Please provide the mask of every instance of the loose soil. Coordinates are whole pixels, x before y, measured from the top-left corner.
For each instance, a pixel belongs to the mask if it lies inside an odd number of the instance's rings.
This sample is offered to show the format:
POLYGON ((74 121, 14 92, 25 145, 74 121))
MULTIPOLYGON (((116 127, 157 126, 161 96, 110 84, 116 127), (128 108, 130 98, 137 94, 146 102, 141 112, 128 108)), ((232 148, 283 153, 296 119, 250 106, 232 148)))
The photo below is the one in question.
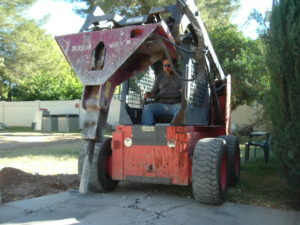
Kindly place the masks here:
MULTIPOLYGON (((8 202, 47 195, 65 191, 71 189, 78 188, 79 184, 79 176, 75 174, 42 175, 27 173, 19 169, 8 167, 4 167, 0 172, 0 203, 8 202)), ((50 134, 31 132, 26 133, 22 132, 0 132, 0 147, 2 150, 17 149, 21 150, 24 146, 30 147, 48 145, 55 145, 65 143, 71 143, 80 140, 80 134, 50 134)))
POLYGON ((22 171, 14 168, 7 167, 0 170, 0 193, 2 193, 2 203, 7 202, 29 198, 37 197, 60 192, 75 188, 78 188, 79 183, 79 179, 78 175, 55 175, 49 176, 35 175, 28 173, 22 171))

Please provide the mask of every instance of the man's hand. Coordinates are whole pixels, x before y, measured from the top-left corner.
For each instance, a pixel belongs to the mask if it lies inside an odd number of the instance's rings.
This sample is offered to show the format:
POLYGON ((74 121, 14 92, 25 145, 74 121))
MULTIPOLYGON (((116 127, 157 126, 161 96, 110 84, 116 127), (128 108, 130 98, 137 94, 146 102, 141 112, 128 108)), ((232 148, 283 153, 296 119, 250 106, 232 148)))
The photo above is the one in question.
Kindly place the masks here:
POLYGON ((151 92, 146 92, 145 91, 144 96, 145 99, 153 97, 151 92))

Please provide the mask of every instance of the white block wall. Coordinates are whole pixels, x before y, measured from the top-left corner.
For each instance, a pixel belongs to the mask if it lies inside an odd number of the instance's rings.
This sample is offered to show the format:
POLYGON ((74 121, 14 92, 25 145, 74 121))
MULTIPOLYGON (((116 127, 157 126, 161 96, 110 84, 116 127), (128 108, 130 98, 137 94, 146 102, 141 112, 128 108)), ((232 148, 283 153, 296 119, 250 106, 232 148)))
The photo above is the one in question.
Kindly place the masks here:
MULTIPOLYGON (((80 127, 81 129, 83 126, 85 115, 85 110, 81 108, 80 100, 71 100, 69 101, 30 101, 8 102, 0 102, 0 123, 4 123, 8 126, 19 126, 30 127, 34 121, 35 112, 43 108, 48 110, 52 115, 65 114, 74 114, 79 115, 80 127), (79 107, 76 107, 76 103, 80 105, 79 107)), ((112 125, 117 125, 119 120, 120 106, 120 101, 113 97, 108 117, 108 123, 112 125)))
POLYGON ((9 126, 21 126, 30 127, 32 122, 34 118, 34 111, 38 110, 39 108, 39 102, 37 101, 30 101, 26 102, 4 102, 2 110, 0 109, 3 113, 4 114, 1 122, 4 123, 9 126))
POLYGON ((58 115, 59 114, 79 114, 80 108, 76 108, 75 105, 80 103, 80 100, 72 100, 70 101, 40 101, 40 108, 45 108, 52 114, 58 115))
POLYGON ((0 123, 3 123, 4 119, 4 104, 6 103, 1 101, 0 104, 0 123))
MULTIPOLYGON (((34 122, 34 118, 35 112, 41 108, 45 108, 52 114, 75 114, 79 115, 80 127, 81 129, 83 126, 85 115, 85 110, 80 107, 78 108, 75 107, 76 104, 80 104, 80 100, 72 100, 70 101, 33 101, 11 102, 0 102, 0 123, 4 123, 9 126, 20 126, 31 127, 32 122, 34 122)), ((253 123, 257 115, 257 111, 252 108, 248 106, 239 106, 236 110, 232 112, 232 116, 231 120, 233 127, 240 126, 253 123)), ((108 123, 112 125, 117 125, 119 120, 120 108, 120 102, 117 98, 113 98, 112 100, 108 117, 108 123)))

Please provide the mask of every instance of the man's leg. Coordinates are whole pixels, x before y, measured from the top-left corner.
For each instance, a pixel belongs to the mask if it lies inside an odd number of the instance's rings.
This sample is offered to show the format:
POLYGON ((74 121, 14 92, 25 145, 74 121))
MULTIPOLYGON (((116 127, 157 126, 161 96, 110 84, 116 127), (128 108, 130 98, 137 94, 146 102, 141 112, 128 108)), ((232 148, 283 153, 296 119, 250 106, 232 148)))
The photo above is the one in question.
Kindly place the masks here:
POLYGON ((169 107, 169 112, 174 118, 179 111, 181 107, 181 104, 179 103, 175 104, 170 104, 169 107))
POLYGON ((144 110, 143 108, 142 119, 142 124, 145 125, 153 125, 154 123, 154 117, 157 116, 161 116, 166 114, 170 114, 169 105, 158 103, 154 103, 146 105, 145 104, 144 110))

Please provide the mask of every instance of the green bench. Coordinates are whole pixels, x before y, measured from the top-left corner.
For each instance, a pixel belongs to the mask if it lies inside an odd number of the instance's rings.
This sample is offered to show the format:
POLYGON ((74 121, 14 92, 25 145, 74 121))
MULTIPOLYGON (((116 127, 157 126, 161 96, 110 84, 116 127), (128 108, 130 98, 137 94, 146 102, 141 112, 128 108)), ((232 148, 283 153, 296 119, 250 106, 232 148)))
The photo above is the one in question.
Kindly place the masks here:
POLYGON ((257 148, 262 148, 264 152, 264 155, 265 163, 268 163, 269 158, 270 144, 270 133, 266 132, 251 132, 249 136, 249 141, 245 143, 245 162, 250 159, 249 158, 251 146, 254 146, 254 159, 256 156, 256 152, 257 148))

